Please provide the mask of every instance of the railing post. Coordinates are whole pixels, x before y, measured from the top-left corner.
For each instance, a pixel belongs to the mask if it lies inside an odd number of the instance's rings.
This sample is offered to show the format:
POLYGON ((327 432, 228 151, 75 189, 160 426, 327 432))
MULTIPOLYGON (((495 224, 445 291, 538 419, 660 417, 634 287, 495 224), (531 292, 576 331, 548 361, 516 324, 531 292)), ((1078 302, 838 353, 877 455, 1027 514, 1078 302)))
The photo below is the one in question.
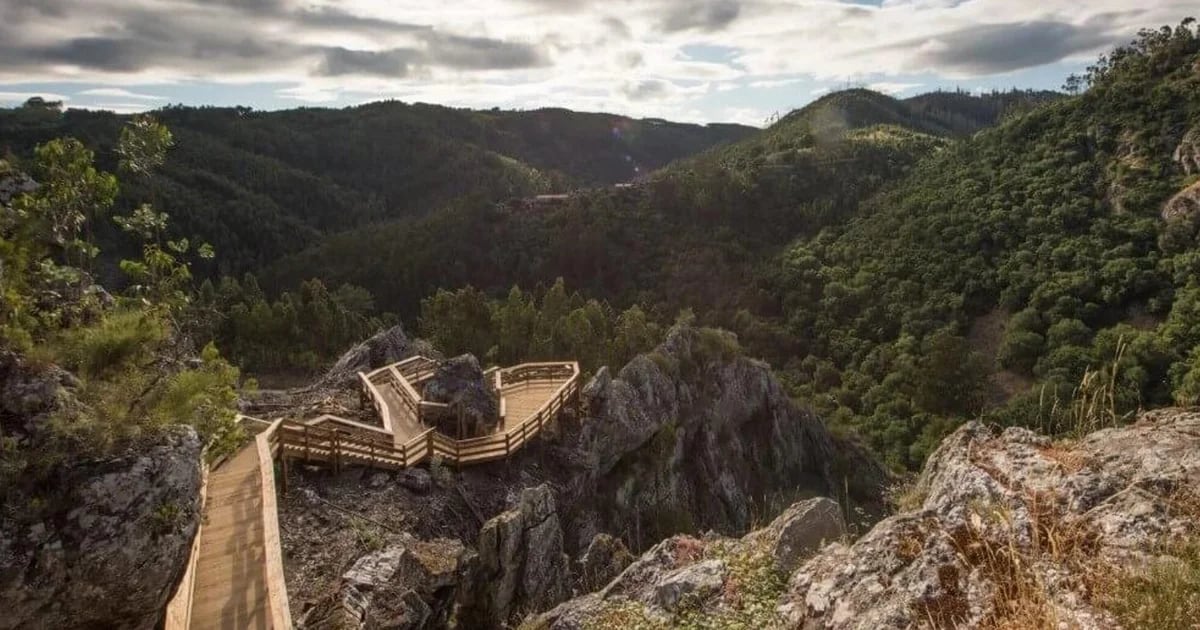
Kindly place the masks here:
POLYGON ((510 440, 511 434, 505 431, 504 439, 505 447, 505 455, 506 457, 510 454, 511 450, 510 444, 510 440))
POLYGON ((305 461, 311 461, 310 437, 309 434, 309 425, 305 424, 303 429, 304 439, 304 455, 305 461))

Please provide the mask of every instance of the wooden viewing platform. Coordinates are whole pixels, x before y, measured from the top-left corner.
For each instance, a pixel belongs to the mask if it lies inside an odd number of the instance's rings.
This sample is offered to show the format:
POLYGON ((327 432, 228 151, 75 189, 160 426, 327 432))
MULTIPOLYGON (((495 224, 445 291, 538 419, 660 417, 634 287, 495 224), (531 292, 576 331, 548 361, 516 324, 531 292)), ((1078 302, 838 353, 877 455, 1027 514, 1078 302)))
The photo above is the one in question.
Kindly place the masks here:
POLYGON ((304 422, 277 420, 271 423, 243 417, 243 421, 263 428, 252 443, 208 474, 204 486, 204 515, 186 572, 165 612, 164 629, 292 629, 285 584, 276 507, 274 460, 279 459, 285 471, 291 459, 328 464, 336 470, 348 464, 385 469, 406 469, 435 457, 456 467, 505 459, 527 444, 570 403, 578 400, 580 373, 578 363, 534 363, 484 373, 499 397, 500 421, 494 434, 461 441, 448 437, 422 424, 423 409, 440 406, 421 398, 423 384, 437 371, 437 361, 418 356, 359 376, 365 402, 369 400, 381 420, 378 426, 327 415, 304 422))

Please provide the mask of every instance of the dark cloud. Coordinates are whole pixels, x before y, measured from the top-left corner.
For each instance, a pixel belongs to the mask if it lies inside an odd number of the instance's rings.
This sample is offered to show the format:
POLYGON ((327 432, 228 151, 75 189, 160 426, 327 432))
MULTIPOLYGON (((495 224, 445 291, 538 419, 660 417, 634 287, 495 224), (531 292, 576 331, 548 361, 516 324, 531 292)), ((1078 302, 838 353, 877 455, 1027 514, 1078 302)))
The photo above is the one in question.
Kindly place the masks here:
POLYGON ((372 31, 401 33, 430 30, 430 26, 404 23, 389 20, 356 15, 334 7, 322 7, 314 9, 302 9, 289 14, 299 24, 314 28, 337 30, 368 30, 372 31))
POLYGON ((324 76, 369 75, 393 78, 401 78, 408 75, 411 63, 420 57, 419 52, 409 49, 395 49, 383 51, 369 51, 351 50, 339 47, 326 49, 318 69, 318 74, 324 76))
POLYGON ((427 62, 431 64, 469 70, 514 69, 535 67, 547 65, 549 61, 544 51, 539 47, 527 44, 477 37, 470 37, 436 32, 424 37, 427 44, 427 62))
POLYGON ((74 39, 38 50, 30 51, 33 58, 40 58, 52 63, 77 66, 82 68, 95 69, 114 72, 131 72, 146 68, 145 59, 137 41, 128 39, 113 39, 101 37, 87 37, 74 39))
POLYGON ((625 84, 621 89, 622 93, 632 100, 638 101, 651 100, 661 98, 667 95, 669 91, 669 86, 666 82, 659 80, 644 80, 625 84))
POLYGON ((721 30, 733 23, 741 13, 741 5, 735 0, 697 0, 692 2, 684 2, 672 3, 661 22, 660 27, 667 32, 675 32, 689 30, 701 30, 710 32, 721 30))
POLYGON ((627 23, 616 17, 609 16, 602 19, 602 23, 605 25, 609 32, 623 39, 630 39, 633 33, 627 23))
POLYGON ((913 70, 930 69, 974 75, 987 75, 1001 73, 1058 62, 1071 55, 1087 53, 1118 43, 1123 37, 1109 33, 1097 24, 1078 25, 1052 21, 1034 21, 1015 23, 980 25, 949 32, 930 39, 915 40, 888 48, 893 51, 898 49, 915 50, 913 70))

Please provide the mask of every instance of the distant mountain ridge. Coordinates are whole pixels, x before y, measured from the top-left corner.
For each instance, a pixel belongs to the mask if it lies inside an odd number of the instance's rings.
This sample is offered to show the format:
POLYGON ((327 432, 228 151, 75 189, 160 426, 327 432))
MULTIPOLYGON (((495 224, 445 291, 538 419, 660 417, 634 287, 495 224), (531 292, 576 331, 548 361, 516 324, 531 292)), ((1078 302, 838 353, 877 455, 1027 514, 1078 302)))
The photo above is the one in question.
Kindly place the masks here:
MULTIPOLYGON (((178 141, 160 174, 128 185, 128 198, 150 198, 171 215, 180 234, 211 242, 220 253, 220 274, 256 270, 285 254, 318 243, 329 234, 383 220, 423 215, 464 196, 494 200, 625 181, 715 145, 744 138, 756 130, 738 125, 696 125, 554 109, 527 111, 477 111, 422 104, 383 102, 342 109, 305 108, 268 112, 231 108, 171 106, 152 113, 172 129, 178 141)), ((115 168, 113 149, 121 126, 130 118, 108 112, 0 109, 0 150, 27 157, 36 145, 59 136, 75 136, 95 150, 102 168, 115 168)), ((115 255, 130 245, 112 231, 99 236, 113 242, 102 250, 115 255)))

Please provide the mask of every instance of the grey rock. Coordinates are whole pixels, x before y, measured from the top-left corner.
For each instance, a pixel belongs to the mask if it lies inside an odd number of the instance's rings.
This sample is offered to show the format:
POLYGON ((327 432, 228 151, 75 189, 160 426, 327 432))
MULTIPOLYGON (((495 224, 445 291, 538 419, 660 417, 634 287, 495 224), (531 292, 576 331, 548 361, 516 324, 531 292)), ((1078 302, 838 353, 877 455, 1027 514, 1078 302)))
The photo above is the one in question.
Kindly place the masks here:
POLYGON ((412 468, 400 472, 397 476, 397 482, 402 486, 420 495, 428 494, 432 488, 432 478, 430 474, 426 469, 420 468, 412 468))
POLYGON ((652 601, 654 605, 672 612, 689 598, 689 604, 709 598, 720 590, 724 582, 727 569, 725 563, 719 560, 713 559, 686 566, 666 575, 654 587, 652 601))
POLYGON ((588 382, 584 387, 582 391, 582 397, 584 402, 590 409, 602 404, 612 384, 613 378, 608 366, 602 366, 588 382))
POLYGON ((820 419, 795 405, 765 363, 727 353, 722 348, 735 344, 730 333, 675 327, 655 352, 635 358, 605 388, 582 425, 581 448, 591 456, 592 473, 579 483, 580 504, 596 506, 594 513, 573 519, 597 524, 571 528, 589 537, 573 541, 572 547, 583 548, 597 531, 632 532, 631 545, 637 549, 677 532, 711 529, 735 536, 748 530, 756 508, 753 498, 776 492, 806 491, 825 496, 844 486, 843 474, 832 474, 833 466, 850 471, 849 484, 856 499, 879 502, 879 495, 891 478, 871 457, 834 439, 820 419))
POLYGON ((1196 182, 1173 197, 1164 205, 1162 212, 1162 218, 1167 221, 1197 216, 1200 212, 1200 182, 1196 182))
POLYGON ((623 541, 608 534, 602 533, 595 536, 577 562, 580 585, 584 591, 596 590, 610 582, 632 563, 634 558, 623 541))
POLYGON ((343 575, 340 583, 332 595, 309 610, 303 621, 303 628, 324 630, 338 630, 372 628, 388 628, 398 630, 419 630, 445 627, 468 593, 465 587, 474 581, 478 557, 456 540, 419 541, 407 535, 403 541, 359 558, 343 575))
POLYGON ((474 356, 467 354, 442 362, 435 373, 424 385, 423 399, 431 402, 448 404, 449 408, 442 412, 426 413, 423 419, 444 434, 462 439, 485 436, 494 433, 499 422, 499 402, 491 387, 486 383, 478 360, 474 356))
POLYGON ((200 518, 201 444, 193 429, 180 427, 164 434, 153 443, 106 460, 74 463, 60 473, 58 482, 67 494, 42 522, 22 525, 10 519, 0 521, 0 628, 44 628, 95 627, 141 629, 154 628, 186 565, 200 518))
POLYGON ((543 610, 565 599, 569 593, 570 571, 567 557, 563 552, 563 537, 553 492, 547 484, 522 491, 517 507, 487 521, 480 531, 478 544, 481 570, 477 608, 463 617, 483 626, 497 627, 510 621, 517 612, 529 610, 543 610))
POLYGON ((756 540, 766 538, 777 568, 780 572, 789 574, 796 569, 801 562, 829 543, 837 541, 848 534, 840 506, 833 500, 821 497, 799 502, 790 507, 765 528, 751 534, 749 538, 756 540))
POLYGON ((991 548, 1018 554, 1033 579, 1044 585, 1048 605, 1061 623, 1078 628, 1118 628, 1110 614, 1092 605, 1073 578, 1074 566, 1042 547, 1039 531, 1079 532, 1088 546, 1075 560, 1101 567, 1140 566, 1161 551, 1161 541, 1197 534, 1197 524, 1167 508, 1179 490, 1200 487, 1200 412, 1165 410, 1144 414, 1134 426, 1102 430, 1070 444, 1058 444, 1024 429, 1010 428, 997 435, 979 423, 970 423, 945 440, 927 464, 917 486, 928 495, 920 509, 886 519, 852 545, 832 545, 794 572, 779 611, 790 628, 904 628, 922 624, 929 618, 964 628, 976 627, 996 609, 997 586, 966 550, 991 548))
POLYGON ((1186 175, 1200 174, 1200 126, 1195 126, 1186 133, 1177 147, 1173 154, 1173 158, 1180 166, 1186 175))

